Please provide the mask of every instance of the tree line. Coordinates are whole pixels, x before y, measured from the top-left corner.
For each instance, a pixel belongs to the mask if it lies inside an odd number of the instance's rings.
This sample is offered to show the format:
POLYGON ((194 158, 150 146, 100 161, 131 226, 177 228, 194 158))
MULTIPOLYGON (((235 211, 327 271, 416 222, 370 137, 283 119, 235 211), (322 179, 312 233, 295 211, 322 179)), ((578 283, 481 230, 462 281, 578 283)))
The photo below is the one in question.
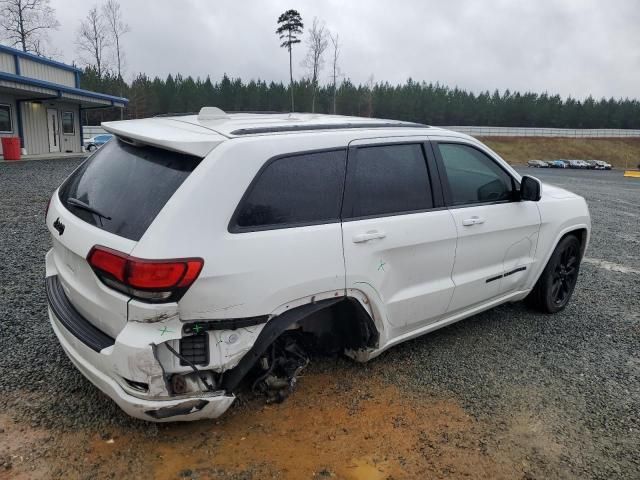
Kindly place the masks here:
MULTIPOLYGON (((399 85, 369 80, 366 84, 356 84, 346 78, 336 86, 336 114, 395 119, 435 125, 464 125, 575 128, 640 128, 640 101, 628 99, 595 99, 591 97, 581 100, 544 93, 501 91, 476 93, 435 83, 420 82, 410 79, 399 85)), ((144 74, 138 74, 130 84, 110 72, 100 78, 93 67, 87 67, 82 77, 81 88, 128 97, 130 102, 124 113, 124 118, 140 118, 171 113, 196 112, 203 106, 216 106, 226 111, 290 111, 291 91, 298 111, 311 111, 314 100, 314 85, 310 79, 294 80, 293 88, 281 82, 258 80, 245 81, 224 75, 218 80, 195 78, 178 74, 152 78, 144 74)), ((319 113, 333 113, 333 85, 318 85, 315 95, 315 111, 319 113)), ((120 118, 119 111, 87 111, 89 124, 120 118)))

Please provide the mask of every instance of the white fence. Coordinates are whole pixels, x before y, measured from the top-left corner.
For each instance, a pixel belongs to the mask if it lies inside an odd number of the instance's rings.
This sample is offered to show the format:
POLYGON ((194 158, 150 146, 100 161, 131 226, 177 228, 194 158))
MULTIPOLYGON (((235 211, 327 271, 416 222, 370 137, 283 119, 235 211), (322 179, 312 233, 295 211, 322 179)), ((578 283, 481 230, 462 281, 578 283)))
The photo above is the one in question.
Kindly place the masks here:
MULTIPOLYGON (((640 130, 612 129, 570 129, 548 128, 508 127, 468 126, 445 126, 444 128, 477 137, 501 136, 510 137, 558 137, 581 138, 617 138, 640 137, 640 130)), ((100 126, 83 126, 83 137, 85 141, 89 138, 99 134, 106 133, 100 126)))
POLYGON ((640 130, 622 129, 571 129, 549 128, 508 127, 468 126, 445 126, 444 128, 476 137, 501 136, 510 137, 558 137, 581 138, 612 138, 640 137, 640 130))

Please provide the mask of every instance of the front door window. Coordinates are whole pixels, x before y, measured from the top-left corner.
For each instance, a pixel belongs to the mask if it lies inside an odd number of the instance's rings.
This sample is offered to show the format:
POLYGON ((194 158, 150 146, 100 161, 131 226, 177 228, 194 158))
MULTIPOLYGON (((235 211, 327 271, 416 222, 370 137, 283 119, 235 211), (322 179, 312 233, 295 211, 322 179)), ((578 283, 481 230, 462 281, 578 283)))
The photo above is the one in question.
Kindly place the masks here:
POLYGON ((482 152, 468 145, 440 143, 438 147, 444 165, 450 188, 451 198, 451 205, 456 206, 492 202, 507 201, 513 199, 513 183, 511 177, 491 159, 482 152))

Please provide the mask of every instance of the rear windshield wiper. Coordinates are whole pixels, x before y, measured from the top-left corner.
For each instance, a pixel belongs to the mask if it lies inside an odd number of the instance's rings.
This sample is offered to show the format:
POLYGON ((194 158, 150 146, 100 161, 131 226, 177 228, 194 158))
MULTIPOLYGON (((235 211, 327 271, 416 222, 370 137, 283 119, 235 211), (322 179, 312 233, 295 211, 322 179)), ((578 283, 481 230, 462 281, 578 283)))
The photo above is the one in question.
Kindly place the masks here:
MULTIPOLYGON (((96 215, 101 219, 103 218, 107 220, 111 220, 111 217, 104 214, 103 213, 78 199, 73 197, 68 197, 66 203, 77 208, 85 210, 96 215)), ((100 220, 101 225, 103 220, 100 220)))

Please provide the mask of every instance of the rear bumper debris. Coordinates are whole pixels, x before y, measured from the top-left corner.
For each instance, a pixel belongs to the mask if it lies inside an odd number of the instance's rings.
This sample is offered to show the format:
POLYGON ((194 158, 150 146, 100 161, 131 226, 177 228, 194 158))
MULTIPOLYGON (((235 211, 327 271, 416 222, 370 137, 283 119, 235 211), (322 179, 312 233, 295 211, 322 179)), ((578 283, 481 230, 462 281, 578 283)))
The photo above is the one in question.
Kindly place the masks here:
POLYGON ((206 418, 217 418, 225 412, 233 402, 235 397, 231 395, 226 395, 224 391, 213 392, 187 398, 165 399, 160 400, 142 399, 127 393, 119 382, 114 379, 113 373, 106 370, 105 366, 110 364, 109 352, 102 353, 93 351, 66 330, 49 307, 49 316, 54 331, 67 355, 82 374, 98 388, 112 399, 129 415, 144 420, 161 422, 195 420, 206 418))
POLYGON ((49 301, 48 313, 52 327, 65 352, 80 372, 98 388, 116 402, 127 414, 143 420, 160 422, 196 420, 206 418, 217 418, 229 408, 235 398, 223 390, 196 392, 184 395, 170 395, 166 383, 166 373, 157 357, 157 346, 145 340, 145 330, 155 331, 153 326, 144 327, 140 324, 131 324, 115 339, 111 339, 95 328, 75 310, 66 298, 56 278, 47 277, 47 293, 49 301), (132 335, 139 342, 130 342, 132 335), (132 328, 135 332, 126 332, 132 328))

